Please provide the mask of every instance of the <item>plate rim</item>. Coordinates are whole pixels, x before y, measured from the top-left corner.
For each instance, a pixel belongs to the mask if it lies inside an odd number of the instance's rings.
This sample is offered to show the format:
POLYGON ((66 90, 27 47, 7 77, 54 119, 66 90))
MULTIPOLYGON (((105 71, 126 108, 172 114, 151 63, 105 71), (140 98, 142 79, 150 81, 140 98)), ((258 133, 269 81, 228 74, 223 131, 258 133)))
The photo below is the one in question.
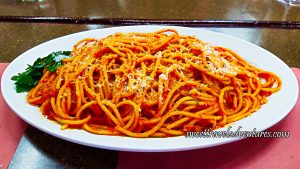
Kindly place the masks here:
MULTIPOLYGON (((296 91, 296 97, 290 102, 292 106, 287 109, 287 113, 283 114, 282 113, 282 117, 275 118, 271 124, 265 126, 261 131, 265 130, 276 124, 287 116, 294 106, 295 105, 299 95, 299 85, 296 76, 288 66, 288 65, 275 55, 267 50, 259 46, 245 40, 229 35, 225 34, 204 29, 200 29, 187 27, 175 26, 149 25, 144 25, 142 26, 138 25, 133 26, 120 26, 108 28, 104 28, 79 32, 55 38, 40 44, 31 48, 20 55, 13 60, 7 67, 3 73, 1 80, 1 92, 4 99, 7 104, 13 111, 16 114, 22 119, 31 125, 40 130, 54 136, 71 142, 93 147, 100 148, 115 150, 129 151, 140 152, 159 152, 176 151, 189 150, 210 147, 235 141, 242 139, 240 138, 233 138, 213 143, 215 144, 207 144, 207 146, 193 146, 191 147, 187 146, 179 148, 178 147, 172 148, 173 147, 149 148, 140 148, 113 146, 109 146, 94 144, 79 140, 74 140, 68 137, 63 134, 53 132, 48 129, 41 127, 29 120, 18 111, 7 98, 8 97, 7 92, 3 92, 6 88, 5 82, 3 81, 7 80, 8 72, 14 64, 18 62, 19 58, 21 58, 35 49, 52 42, 62 39, 80 35, 81 34, 87 34, 91 33, 96 32, 123 30, 128 29, 148 28, 150 27, 157 30, 164 28, 168 28, 183 29, 198 31, 203 32, 207 32, 220 36, 231 39, 237 40, 252 46, 262 51, 267 54, 281 64, 288 72, 294 82, 296 81, 295 85, 296 91)), ((122 136, 115 136, 124 140, 128 140, 122 136)), ((141 139, 139 138, 128 138, 131 139, 141 139)), ((108 137, 116 137, 114 136, 105 136, 108 137)), ((147 138, 150 139, 156 139, 154 138, 147 138)), ((42 116, 40 112, 38 113, 42 116)), ((179 137, 184 137, 183 135, 179 137)), ((167 137, 163 139, 168 139, 167 137)), ((187 139, 192 139, 191 137, 187 139)))

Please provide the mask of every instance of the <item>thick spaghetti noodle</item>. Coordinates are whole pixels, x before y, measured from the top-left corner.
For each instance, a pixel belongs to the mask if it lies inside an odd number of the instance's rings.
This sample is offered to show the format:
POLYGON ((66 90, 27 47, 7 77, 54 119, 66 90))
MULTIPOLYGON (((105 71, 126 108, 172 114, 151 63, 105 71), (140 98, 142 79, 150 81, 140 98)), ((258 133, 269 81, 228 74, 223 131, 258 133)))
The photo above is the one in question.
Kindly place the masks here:
POLYGON ((207 128, 216 129, 250 115, 268 101, 266 97, 281 89, 281 80, 277 75, 257 68, 248 63, 232 50, 207 44, 192 36, 183 36, 171 29, 148 33, 117 33, 102 39, 96 39, 90 38, 79 41, 74 47, 71 53, 71 57, 63 60, 64 64, 53 73, 45 70, 44 75, 35 88, 28 93, 27 98, 29 103, 39 106, 44 115, 62 125, 62 129, 71 128, 81 128, 91 133, 109 135, 124 135, 134 137, 164 137, 182 135, 187 131, 201 131, 207 128))

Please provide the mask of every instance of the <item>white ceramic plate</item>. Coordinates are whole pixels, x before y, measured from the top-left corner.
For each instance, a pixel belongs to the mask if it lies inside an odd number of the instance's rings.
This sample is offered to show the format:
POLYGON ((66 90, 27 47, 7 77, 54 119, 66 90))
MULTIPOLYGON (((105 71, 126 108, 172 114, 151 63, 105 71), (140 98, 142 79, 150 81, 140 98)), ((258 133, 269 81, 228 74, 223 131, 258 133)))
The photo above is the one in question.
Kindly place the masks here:
MULTIPOLYGON (((62 37, 46 42, 27 51, 14 60, 7 68, 2 76, 1 87, 3 96, 10 108, 21 118, 33 126, 45 132, 57 137, 76 143, 99 148, 128 151, 143 151, 147 152, 162 151, 174 151, 195 149, 214 146, 238 140, 240 138, 185 138, 185 136, 168 138, 145 138, 141 139, 125 137, 96 135, 80 130, 73 129, 71 130, 61 130, 59 125, 50 121, 42 116, 38 108, 28 104, 25 99, 26 93, 19 94, 15 92, 15 88, 11 77, 16 74, 24 71, 28 64, 32 64, 38 57, 43 57, 52 52, 62 50, 71 50, 74 44, 78 41, 86 37, 103 38, 110 34, 117 32, 150 32, 165 28, 175 28, 180 34, 189 35, 193 35, 204 41, 229 48, 235 51, 251 63, 253 63, 258 67, 275 73, 280 76, 283 82, 282 89, 268 98, 268 103, 263 105, 261 109, 250 116, 233 124, 231 131, 235 131, 240 125, 242 130, 251 132, 254 128, 258 131, 262 131, 274 125, 286 116, 293 107, 296 102, 298 95, 298 84, 295 76, 288 66, 273 54, 255 45, 240 39, 222 34, 200 29, 180 27, 162 26, 128 26, 126 27, 118 27, 95 30, 78 33, 62 37)), ((223 128, 219 130, 227 130, 227 128, 223 128)))

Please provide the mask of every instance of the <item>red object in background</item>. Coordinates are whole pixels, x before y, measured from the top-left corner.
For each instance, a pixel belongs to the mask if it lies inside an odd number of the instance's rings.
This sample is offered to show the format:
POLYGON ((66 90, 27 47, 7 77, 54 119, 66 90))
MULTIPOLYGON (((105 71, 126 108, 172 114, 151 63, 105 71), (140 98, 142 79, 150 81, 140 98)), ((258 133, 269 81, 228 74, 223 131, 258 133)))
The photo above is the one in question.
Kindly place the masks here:
MULTIPOLYGON (((298 101, 293 109, 286 118, 268 130, 269 131, 290 131, 290 138, 249 138, 239 141, 214 147, 188 151, 176 152, 152 153, 122 152, 119 153, 118 169, 137 169, 141 168, 146 169, 165 168, 163 169, 196 168, 201 168, 210 169, 214 168, 231 169, 241 169, 264 168, 280 169, 284 168, 289 169, 300 168, 300 125, 299 121, 300 117, 300 97, 298 101)), ((298 83, 300 84, 300 69, 292 68, 298 79, 298 83)))
MULTIPOLYGON (((2 94, 0 89, 0 168, 7 168, 11 160, 22 136, 27 125, 24 121, 19 118, 8 106, 3 99, 2 94)), ((7 66, 9 64, 5 63, 0 63, 0 77, 2 77, 3 72, 7 66)))

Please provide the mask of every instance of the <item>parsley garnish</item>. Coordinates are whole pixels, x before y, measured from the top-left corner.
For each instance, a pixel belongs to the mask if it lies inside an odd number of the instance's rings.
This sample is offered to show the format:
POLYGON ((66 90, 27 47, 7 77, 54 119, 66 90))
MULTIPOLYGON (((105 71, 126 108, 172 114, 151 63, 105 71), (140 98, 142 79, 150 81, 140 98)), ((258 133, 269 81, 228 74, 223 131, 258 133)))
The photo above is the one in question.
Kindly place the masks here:
POLYGON ((15 82, 16 88, 16 92, 19 93, 28 91, 36 85, 41 78, 43 74, 43 70, 46 69, 50 71, 50 72, 54 72, 57 68, 63 64, 61 60, 64 58, 70 57, 70 51, 57 51, 59 52, 54 52, 43 58, 39 58, 32 64, 34 65, 28 65, 28 66, 24 72, 20 73, 19 73, 11 78, 15 82))

